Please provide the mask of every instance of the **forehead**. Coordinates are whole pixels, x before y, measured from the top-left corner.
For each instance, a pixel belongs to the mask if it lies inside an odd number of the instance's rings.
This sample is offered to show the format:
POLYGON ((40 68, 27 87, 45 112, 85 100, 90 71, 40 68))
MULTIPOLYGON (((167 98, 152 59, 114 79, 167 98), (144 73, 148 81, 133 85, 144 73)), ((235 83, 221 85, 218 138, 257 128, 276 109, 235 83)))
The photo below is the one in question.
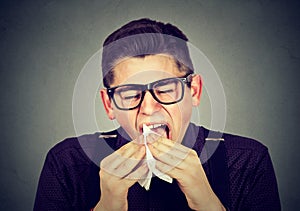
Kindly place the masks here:
POLYGON ((113 70, 114 74, 114 83, 111 85, 113 86, 130 83, 137 84, 141 84, 148 83, 165 78, 182 76, 183 74, 179 71, 177 66, 173 58, 167 55, 161 54, 153 55, 146 56, 142 58, 136 57, 127 58, 123 60, 116 65, 113 70))

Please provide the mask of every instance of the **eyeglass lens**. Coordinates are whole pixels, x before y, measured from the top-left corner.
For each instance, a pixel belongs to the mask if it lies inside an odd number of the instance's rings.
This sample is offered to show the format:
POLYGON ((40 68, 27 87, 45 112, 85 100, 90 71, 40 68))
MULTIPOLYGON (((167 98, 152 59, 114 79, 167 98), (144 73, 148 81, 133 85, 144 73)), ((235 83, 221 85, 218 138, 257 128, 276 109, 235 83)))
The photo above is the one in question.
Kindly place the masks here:
MULTIPOLYGON (((177 101, 182 97, 183 91, 182 87, 183 85, 182 81, 176 78, 172 78, 174 79, 168 79, 160 81, 159 81, 152 86, 151 94, 154 94, 157 101, 161 103, 165 103, 169 104, 177 101)), ((114 96, 116 104, 120 107, 129 109, 135 107, 139 104, 142 99, 143 93, 144 91, 140 86, 136 85, 127 85, 116 88, 116 89, 114 93, 114 96)))

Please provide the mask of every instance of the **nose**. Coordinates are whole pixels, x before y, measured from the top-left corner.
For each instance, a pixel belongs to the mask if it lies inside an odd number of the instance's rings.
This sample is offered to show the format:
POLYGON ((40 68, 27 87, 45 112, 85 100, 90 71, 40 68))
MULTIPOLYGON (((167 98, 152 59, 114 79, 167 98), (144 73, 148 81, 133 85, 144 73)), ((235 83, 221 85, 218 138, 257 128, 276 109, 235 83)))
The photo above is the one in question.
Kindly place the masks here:
POLYGON ((149 91, 146 91, 144 98, 140 106, 140 112, 145 115, 151 115, 156 112, 161 108, 161 104, 155 100, 149 91))

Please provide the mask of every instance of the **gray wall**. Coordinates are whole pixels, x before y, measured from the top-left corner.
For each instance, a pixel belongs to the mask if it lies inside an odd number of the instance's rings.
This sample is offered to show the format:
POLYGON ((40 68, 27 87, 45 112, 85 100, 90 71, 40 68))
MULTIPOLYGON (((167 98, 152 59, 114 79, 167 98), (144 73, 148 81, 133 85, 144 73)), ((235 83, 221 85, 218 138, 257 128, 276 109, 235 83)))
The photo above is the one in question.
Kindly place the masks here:
MULTIPOLYGON (((77 77, 87 60, 98 50, 104 38, 115 29, 126 22, 144 16, 173 23, 181 28, 196 47, 202 50, 216 68, 224 87, 227 101, 227 116, 226 131, 256 138, 269 147, 278 180, 283 210, 294 210, 300 201, 299 180, 299 127, 299 100, 300 34, 299 3, 291 1, 265 0, 250 1, 246 0, 238 1, 167 0, 162 3, 158 0, 76 1, 41 0, 36 2, 32 1, 9 1, 0 3, 0 69, 1 79, 0 88, 1 94, 1 142, 0 155, 1 183, 0 210, 32 210, 35 192, 40 171, 47 151, 56 143, 66 137, 75 135, 72 119, 72 94, 77 77)), ((203 124, 209 126, 207 118, 203 113, 203 124)), ((207 106, 208 98, 204 96, 203 105, 207 106)))

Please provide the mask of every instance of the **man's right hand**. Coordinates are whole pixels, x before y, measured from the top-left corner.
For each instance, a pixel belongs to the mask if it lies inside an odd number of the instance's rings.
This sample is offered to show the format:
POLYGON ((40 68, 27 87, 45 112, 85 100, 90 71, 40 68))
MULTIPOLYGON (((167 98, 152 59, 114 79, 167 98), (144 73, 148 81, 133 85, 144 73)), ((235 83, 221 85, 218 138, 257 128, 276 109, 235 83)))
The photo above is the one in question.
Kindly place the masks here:
POLYGON ((128 204, 127 199, 128 189, 141 178, 146 177, 148 170, 147 164, 144 162, 141 166, 141 161, 145 156, 145 147, 143 144, 139 144, 133 141, 125 145, 107 157, 103 159, 100 165, 100 170, 99 174, 100 178, 100 185, 101 195, 100 200, 94 209, 95 211, 106 210, 128 210, 128 204))

